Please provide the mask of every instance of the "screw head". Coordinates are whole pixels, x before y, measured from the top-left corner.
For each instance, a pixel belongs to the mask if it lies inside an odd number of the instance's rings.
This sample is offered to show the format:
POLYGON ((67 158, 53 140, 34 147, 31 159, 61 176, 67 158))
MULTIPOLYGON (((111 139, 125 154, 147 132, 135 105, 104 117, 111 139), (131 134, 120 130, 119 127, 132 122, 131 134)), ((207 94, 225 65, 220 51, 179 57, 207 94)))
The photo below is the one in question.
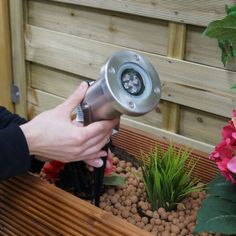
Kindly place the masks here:
POLYGON ((135 59, 136 61, 140 61, 140 59, 139 55, 135 54, 135 59))
POLYGON ((114 74, 116 73, 116 71, 114 67, 110 67, 108 70, 109 73, 114 74))
POLYGON ((130 101, 129 103, 129 107, 132 109, 136 108, 135 107, 135 106, 134 102, 130 101))
POLYGON ((154 93, 159 94, 160 92, 160 91, 159 87, 155 87, 157 88, 154 88, 154 93))

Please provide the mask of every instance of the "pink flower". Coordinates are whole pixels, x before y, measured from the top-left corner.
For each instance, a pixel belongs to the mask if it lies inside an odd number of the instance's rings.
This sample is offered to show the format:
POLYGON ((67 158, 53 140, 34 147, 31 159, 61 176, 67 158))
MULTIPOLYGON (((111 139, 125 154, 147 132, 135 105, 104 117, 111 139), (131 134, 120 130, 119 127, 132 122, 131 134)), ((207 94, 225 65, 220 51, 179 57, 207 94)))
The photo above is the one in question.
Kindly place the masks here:
POLYGON ((219 170, 223 172, 227 172, 228 168, 227 170, 227 165, 231 158, 224 158, 220 161, 216 161, 216 165, 218 166, 219 170))
POLYGON ((231 171, 232 173, 236 174, 236 156, 235 156, 229 160, 227 164, 227 169, 231 171))
POLYGON ((229 147, 227 142, 226 141, 222 141, 221 143, 216 146, 214 151, 210 154, 210 158, 214 160, 217 159, 221 159, 221 160, 225 157, 231 157, 233 154, 233 152, 231 148, 229 147))
POLYGON ((232 123, 233 123, 235 130, 236 128, 236 117, 233 117, 232 119, 232 123))
POLYGON ((230 180, 233 184, 236 184, 236 158, 235 154, 236 148, 236 108, 233 112, 233 116, 234 116, 227 126, 223 127, 222 132, 222 138, 221 143, 220 143, 215 147, 214 151, 210 154, 209 158, 215 161, 215 162, 221 173, 226 179, 226 180, 230 180))
POLYGON ((233 117, 236 117, 236 107, 233 111, 233 117))

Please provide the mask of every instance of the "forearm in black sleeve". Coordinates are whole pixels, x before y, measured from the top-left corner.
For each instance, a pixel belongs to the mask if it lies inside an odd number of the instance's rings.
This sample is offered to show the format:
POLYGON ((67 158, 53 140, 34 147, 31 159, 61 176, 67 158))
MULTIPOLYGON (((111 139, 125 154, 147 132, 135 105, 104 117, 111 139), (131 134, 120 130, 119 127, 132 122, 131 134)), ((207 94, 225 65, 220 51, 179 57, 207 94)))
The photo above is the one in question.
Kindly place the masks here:
POLYGON ((3 180, 8 178, 14 176, 21 174, 29 170, 30 169, 31 157, 30 158, 27 142, 23 133, 19 126, 15 124, 12 124, 7 127, 8 128, 0 129, 0 180, 3 180))
POLYGON ((13 114, 6 109, 4 107, 0 106, 0 129, 5 128, 10 125, 12 124, 16 124, 20 125, 26 122, 26 120, 25 119, 20 117, 19 115, 15 114, 13 114))

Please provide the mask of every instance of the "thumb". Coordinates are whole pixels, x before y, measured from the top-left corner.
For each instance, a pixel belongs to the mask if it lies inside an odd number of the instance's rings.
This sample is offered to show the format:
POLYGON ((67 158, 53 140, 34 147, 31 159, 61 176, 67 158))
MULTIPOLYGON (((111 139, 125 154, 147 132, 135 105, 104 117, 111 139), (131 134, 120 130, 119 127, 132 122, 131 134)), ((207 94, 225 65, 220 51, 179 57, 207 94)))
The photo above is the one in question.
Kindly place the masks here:
POLYGON ((71 113, 82 101, 83 100, 85 95, 88 88, 88 85, 84 80, 80 85, 74 92, 71 96, 70 95, 62 105, 66 108, 67 111, 71 113))

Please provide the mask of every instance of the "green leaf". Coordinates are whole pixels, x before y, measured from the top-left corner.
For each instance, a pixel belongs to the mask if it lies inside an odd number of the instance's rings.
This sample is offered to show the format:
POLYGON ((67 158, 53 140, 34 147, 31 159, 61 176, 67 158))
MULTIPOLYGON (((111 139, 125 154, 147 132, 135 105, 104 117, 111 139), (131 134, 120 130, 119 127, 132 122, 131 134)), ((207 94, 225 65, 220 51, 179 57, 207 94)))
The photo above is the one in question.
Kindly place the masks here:
POLYGON ((236 90, 236 84, 234 84, 231 88, 231 89, 236 90))
POLYGON ((221 60, 224 66, 226 66, 226 64, 228 60, 229 56, 226 49, 226 42, 223 40, 218 40, 218 45, 221 50, 221 60))
POLYGON ((234 185, 230 182, 225 180, 225 178, 219 174, 214 180, 209 183, 207 189, 207 193, 212 196, 220 197, 220 198, 231 201, 236 203, 236 186, 234 185))
POLYGON ((178 148, 174 147, 170 144, 166 151, 158 150, 157 145, 155 150, 150 150, 149 155, 142 153, 141 159, 145 157, 149 157, 150 162, 146 164, 141 163, 141 168, 143 176, 144 183, 147 194, 147 198, 151 205, 153 210, 155 210, 159 207, 163 207, 168 210, 172 210, 178 202, 182 201, 185 196, 190 193, 201 190, 200 186, 195 186, 198 181, 193 181, 190 175, 197 161, 198 160, 190 160, 188 165, 185 169, 185 161, 189 158, 190 152, 185 148, 178 148))
POLYGON ((229 15, 222 20, 219 20, 211 22, 203 33, 203 34, 209 36, 207 37, 215 38, 221 40, 227 40, 232 41, 236 40, 236 16, 232 15, 233 16, 229 15))
POLYGON ((207 232, 219 233, 226 234, 231 234, 235 235, 236 233, 236 203, 222 199, 218 197, 212 196, 210 196, 202 202, 202 206, 198 212, 197 220, 197 224, 194 230, 194 233, 207 232))
POLYGON ((227 15, 236 15, 236 4, 234 5, 231 7, 230 7, 226 5, 226 9, 225 7, 227 15))
POLYGON ((125 183, 125 179, 124 177, 119 175, 115 173, 112 173, 112 174, 108 176, 104 176, 103 183, 105 185, 110 185, 119 186, 124 184, 125 183))

